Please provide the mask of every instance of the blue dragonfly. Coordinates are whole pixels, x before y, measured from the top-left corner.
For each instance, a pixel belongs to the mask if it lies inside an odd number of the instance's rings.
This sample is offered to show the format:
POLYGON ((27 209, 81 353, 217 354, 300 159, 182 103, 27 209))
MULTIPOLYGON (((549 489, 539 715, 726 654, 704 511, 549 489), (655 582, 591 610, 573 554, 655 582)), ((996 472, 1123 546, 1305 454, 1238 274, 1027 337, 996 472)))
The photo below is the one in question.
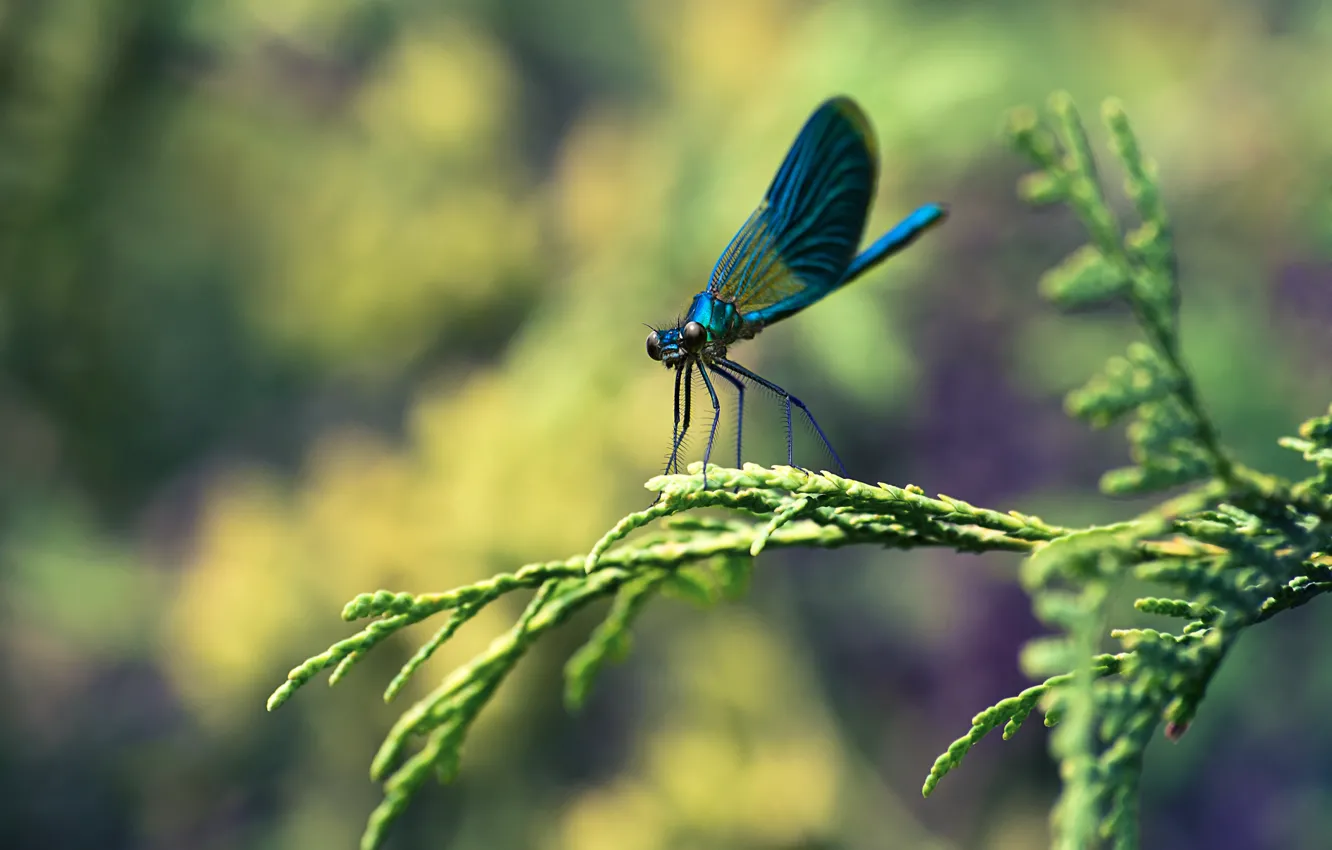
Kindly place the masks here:
POLYGON ((681 450, 690 427, 694 373, 701 377, 711 401, 713 416, 703 457, 704 483, 720 417, 720 405, 712 377, 732 385, 737 392, 736 439, 737 468, 742 462, 744 397, 747 384, 773 394, 784 406, 788 465, 794 466, 792 407, 805 417, 843 477, 845 467, 806 405, 784 389, 727 357, 729 346, 757 335, 763 328, 807 308, 901 250, 947 215, 941 204, 924 204, 864 250, 857 253, 876 188, 878 168, 877 144, 872 126, 858 104, 842 95, 821 103, 801 129, 758 207, 731 240, 712 271, 707 288, 694 297, 686 314, 674 327, 654 328, 645 341, 649 356, 675 372, 674 434, 665 473, 679 472, 681 450))

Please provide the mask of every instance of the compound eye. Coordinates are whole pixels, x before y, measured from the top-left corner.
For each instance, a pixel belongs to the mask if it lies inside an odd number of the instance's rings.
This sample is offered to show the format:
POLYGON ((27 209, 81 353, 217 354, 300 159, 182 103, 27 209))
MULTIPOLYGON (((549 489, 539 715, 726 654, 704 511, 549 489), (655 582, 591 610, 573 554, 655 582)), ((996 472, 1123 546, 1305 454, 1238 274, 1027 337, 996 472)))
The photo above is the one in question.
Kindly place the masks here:
POLYGON ((660 341, 657 332, 653 331, 647 336, 646 345, 647 352, 652 359, 661 362, 662 356, 660 341))
POLYGON ((682 336, 684 347, 688 350, 693 351, 697 351, 702 348, 706 340, 706 332, 703 326, 697 322, 688 322, 682 330, 682 336))

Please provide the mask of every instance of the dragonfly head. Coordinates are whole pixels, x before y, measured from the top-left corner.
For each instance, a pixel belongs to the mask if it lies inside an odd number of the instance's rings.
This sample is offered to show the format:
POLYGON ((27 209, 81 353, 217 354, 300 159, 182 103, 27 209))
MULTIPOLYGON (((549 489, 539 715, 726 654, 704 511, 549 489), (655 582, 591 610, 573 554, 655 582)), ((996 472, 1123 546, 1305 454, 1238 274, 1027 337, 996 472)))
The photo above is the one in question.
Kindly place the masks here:
POLYGON ((683 360, 698 356, 707 344, 708 336, 705 327, 698 322, 690 321, 678 327, 652 331, 647 338, 646 344, 647 352, 652 359, 659 361, 669 368, 674 368, 683 360))

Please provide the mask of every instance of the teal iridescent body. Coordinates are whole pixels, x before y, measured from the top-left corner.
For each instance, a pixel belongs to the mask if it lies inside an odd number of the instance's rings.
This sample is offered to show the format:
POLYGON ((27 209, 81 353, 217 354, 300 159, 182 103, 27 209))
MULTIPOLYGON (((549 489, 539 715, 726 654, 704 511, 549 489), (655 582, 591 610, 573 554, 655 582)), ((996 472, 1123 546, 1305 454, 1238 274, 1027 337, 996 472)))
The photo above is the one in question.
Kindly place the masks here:
POLYGON ((900 250, 947 215, 941 204, 925 204, 864 250, 857 252, 877 182, 877 147, 872 129, 860 108, 847 97, 835 97, 823 103, 807 121, 783 161, 762 202, 731 241, 714 268, 707 289, 695 296, 686 315, 674 327, 654 329, 646 341, 649 355, 675 371, 675 423, 667 473, 679 470, 679 453, 690 424, 693 377, 696 370, 710 397, 714 414, 704 455, 705 470, 715 438, 721 408, 710 375, 724 380, 737 390, 736 465, 741 463, 745 387, 756 386, 779 397, 785 408, 788 464, 795 464, 791 424, 792 407, 801 411, 843 475, 846 469, 805 404, 783 389, 726 357, 728 345, 755 336, 762 328, 806 308, 900 250))

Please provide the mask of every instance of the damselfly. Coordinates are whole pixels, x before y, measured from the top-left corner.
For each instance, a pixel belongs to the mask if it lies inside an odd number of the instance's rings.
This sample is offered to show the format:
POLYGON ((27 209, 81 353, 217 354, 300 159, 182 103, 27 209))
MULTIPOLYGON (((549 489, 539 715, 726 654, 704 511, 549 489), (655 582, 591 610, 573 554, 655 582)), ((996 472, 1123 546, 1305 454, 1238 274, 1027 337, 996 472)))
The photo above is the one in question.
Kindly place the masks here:
POLYGON ((711 400, 713 416, 703 457, 704 481, 720 418, 720 406, 712 376, 731 384, 737 391, 736 442, 737 467, 742 463, 744 396, 748 384, 774 394, 784 404, 788 465, 794 465, 792 407, 804 416, 843 476, 846 472, 841 460, 806 405, 784 389, 727 357, 728 347, 813 304, 908 245, 925 230, 943 220, 947 212, 941 204, 924 204, 866 249, 857 253, 876 188, 878 167, 877 145, 872 127, 860 107, 848 97, 835 97, 821 104, 803 126, 759 205, 732 239, 713 269, 707 288, 694 297, 685 316, 672 327, 654 329, 647 338, 647 354, 675 371, 675 406, 672 445, 665 473, 679 472, 680 451, 691 422, 693 376, 696 370, 711 400))

